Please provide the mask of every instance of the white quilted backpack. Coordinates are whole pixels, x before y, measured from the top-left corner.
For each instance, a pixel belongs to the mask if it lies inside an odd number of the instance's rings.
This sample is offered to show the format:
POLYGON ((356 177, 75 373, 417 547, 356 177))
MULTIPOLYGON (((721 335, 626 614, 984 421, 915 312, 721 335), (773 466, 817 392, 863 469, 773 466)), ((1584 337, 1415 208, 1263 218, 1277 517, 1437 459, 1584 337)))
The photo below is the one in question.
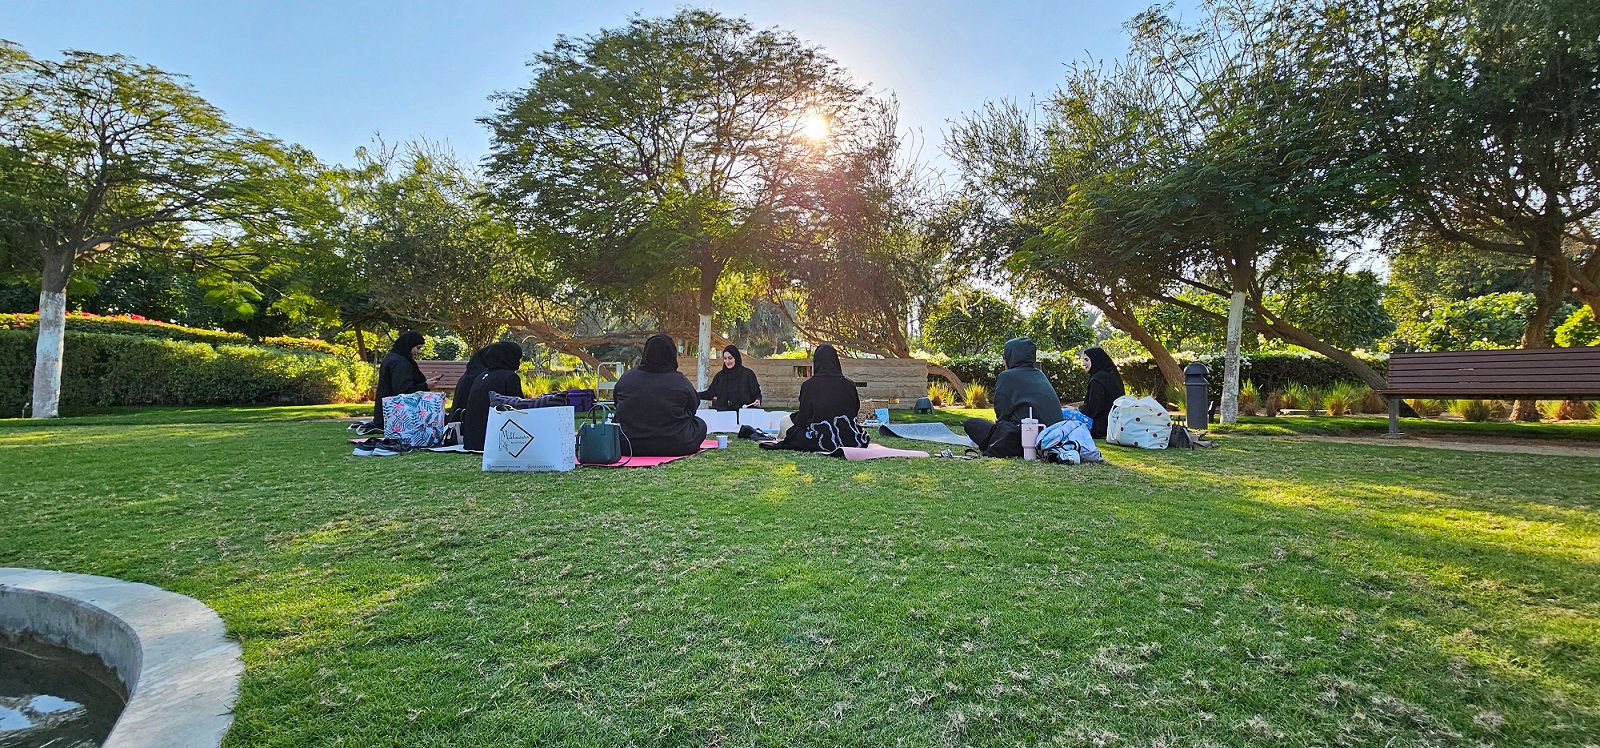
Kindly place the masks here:
POLYGON ((1171 418, 1163 405, 1152 397, 1137 398, 1128 394, 1116 399, 1109 414, 1106 438, 1109 443, 1146 449, 1164 449, 1168 447, 1172 423, 1171 418))

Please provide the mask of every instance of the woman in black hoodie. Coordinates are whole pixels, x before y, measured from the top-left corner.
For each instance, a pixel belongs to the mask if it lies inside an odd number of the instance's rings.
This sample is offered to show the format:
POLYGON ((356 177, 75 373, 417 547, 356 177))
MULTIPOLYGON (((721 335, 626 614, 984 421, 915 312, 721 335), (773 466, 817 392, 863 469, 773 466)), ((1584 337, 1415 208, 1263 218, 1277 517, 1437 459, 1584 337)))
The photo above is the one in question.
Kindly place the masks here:
POLYGON ((1123 381, 1116 366, 1108 354, 1098 346, 1085 349, 1079 354, 1079 363, 1089 372, 1089 380, 1081 412, 1093 419, 1091 434, 1094 438, 1105 439, 1109 421, 1109 414, 1116 399, 1126 394, 1123 381))
POLYGON ((392 396, 430 390, 431 383, 427 381, 416 362, 415 357, 426 340, 419 332, 407 330, 401 333, 389 352, 380 363, 376 388, 373 419, 368 428, 381 432, 384 426, 383 399, 392 396))
POLYGON ((461 420, 471 393, 473 383, 485 372, 484 355, 490 347, 486 346, 475 351, 468 362, 463 375, 458 379, 454 393, 448 421, 457 422, 461 420))
POLYGON ((769 447, 831 454, 838 454, 841 447, 867 447, 870 441, 868 435, 854 421, 860 410, 859 394, 855 383, 844 376, 838 354, 831 344, 822 344, 814 351, 812 376, 802 384, 799 395, 799 408, 790 418, 792 423, 783 439, 769 447))
POLYGON ((676 346, 668 335, 656 334, 646 340, 641 366, 625 373, 617 382, 614 389, 615 421, 623 430, 625 447, 634 456, 681 456, 698 453, 706 434, 706 424, 695 415, 699 401, 699 395, 686 377, 678 371, 676 346))
POLYGON ((736 346, 729 345, 722 352, 723 368, 716 373, 707 390, 698 393, 699 400, 711 400, 713 409, 720 411, 734 411, 746 407, 760 407, 761 393, 755 372, 742 364, 742 354, 736 346))
POLYGON ((998 374, 992 396, 996 421, 972 417, 964 423, 964 431, 987 457, 1021 457, 1024 453, 1021 438, 1021 421, 1031 415, 1044 427, 1062 420, 1060 399, 1045 374, 1037 368, 1037 347, 1029 337, 1018 337, 1005 342, 1002 356, 1007 369, 998 374))
POLYGON ((483 451, 485 442, 490 406, 490 393, 496 393, 507 396, 521 397, 523 393, 518 369, 522 358, 522 349, 516 342, 502 341, 491 345, 482 351, 484 371, 471 384, 462 419, 461 435, 464 448, 473 451, 483 451))

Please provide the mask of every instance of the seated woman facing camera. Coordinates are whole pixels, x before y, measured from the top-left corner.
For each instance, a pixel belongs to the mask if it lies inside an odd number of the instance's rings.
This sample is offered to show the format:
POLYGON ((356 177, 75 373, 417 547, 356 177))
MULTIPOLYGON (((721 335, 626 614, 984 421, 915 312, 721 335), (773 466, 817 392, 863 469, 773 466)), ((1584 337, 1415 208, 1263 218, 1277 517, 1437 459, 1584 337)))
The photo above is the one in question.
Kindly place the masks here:
POLYGON ((736 411, 743 407, 761 407, 761 392, 756 374, 743 364, 741 353, 737 347, 729 345, 722 352, 723 368, 716 373, 707 390, 698 393, 699 400, 710 400, 713 409, 719 411, 736 411))
POLYGON ((842 454, 841 447, 867 447, 870 440, 866 432, 857 425, 855 420, 861 406, 856 384, 844 376, 838 353, 829 343, 817 347, 813 356, 813 375, 801 385, 798 410, 787 419, 788 425, 778 441, 762 443, 763 448, 794 450, 830 454, 842 454))
POLYGON ((687 378, 678 371, 676 346, 669 336, 657 333, 646 341, 641 366, 625 373, 616 383, 613 396, 616 406, 614 419, 625 435, 624 446, 634 456, 680 456, 698 453, 706 434, 706 423, 697 417, 699 395, 687 378))

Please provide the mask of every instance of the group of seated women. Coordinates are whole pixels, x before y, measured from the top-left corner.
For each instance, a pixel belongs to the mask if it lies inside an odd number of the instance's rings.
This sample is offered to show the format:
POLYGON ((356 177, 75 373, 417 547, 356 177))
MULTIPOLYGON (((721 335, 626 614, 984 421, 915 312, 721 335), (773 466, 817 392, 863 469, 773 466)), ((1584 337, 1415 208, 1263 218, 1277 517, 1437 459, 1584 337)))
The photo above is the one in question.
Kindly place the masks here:
MULTIPOLYGON (((1039 421, 1042 427, 1062 421, 1061 400, 1049 380, 1037 366, 1037 349, 1033 341, 1025 336, 1006 341, 1003 350, 1003 358, 1006 368, 997 377, 992 397, 996 420, 972 418, 963 423, 965 432, 984 455, 994 457, 1017 457, 1022 455, 1021 421, 1030 417, 1039 421)), ((1079 411, 1092 419, 1091 434, 1094 438, 1105 438, 1112 403, 1125 393, 1120 375, 1108 354, 1100 347, 1090 347, 1079 353, 1079 363, 1089 372, 1089 384, 1079 411)))
MULTIPOLYGON (((705 391, 697 391, 678 369, 677 348, 670 336, 658 334, 646 340, 641 365, 621 376, 614 389, 615 419, 626 436, 631 455, 683 456, 699 451, 707 432, 706 422, 695 416, 701 401, 709 401, 713 409, 725 411, 761 406, 761 392, 755 372, 743 365, 741 352, 732 345, 723 350, 722 366, 705 391)), ((861 405, 856 384, 845 376, 835 347, 824 343, 814 350, 812 376, 802 384, 796 413, 785 419, 776 438, 762 443, 765 448, 837 454, 841 447, 866 447, 870 438, 856 421, 861 405)), ((1048 379, 1037 367, 1037 348, 1029 338, 1019 336, 1004 345, 1005 370, 998 375, 993 394, 996 421, 974 418, 963 424, 966 434, 986 456, 1013 457, 1022 455, 1020 421, 1031 416, 1045 426, 1062 420, 1061 401, 1048 379)), ((463 447, 481 452, 485 440, 491 392, 514 397, 523 396, 519 367, 523 351, 517 343, 503 340, 475 351, 457 385, 450 419, 459 422, 463 447)), ((1080 353, 1079 362, 1091 375, 1081 410, 1093 420, 1092 436, 1104 439, 1111 404, 1125 392, 1119 373, 1106 351, 1094 346, 1080 353)), ((381 424, 382 397, 429 389, 413 359, 423 342, 420 333, 404 332, 380 368, 375 415, 381 424)))

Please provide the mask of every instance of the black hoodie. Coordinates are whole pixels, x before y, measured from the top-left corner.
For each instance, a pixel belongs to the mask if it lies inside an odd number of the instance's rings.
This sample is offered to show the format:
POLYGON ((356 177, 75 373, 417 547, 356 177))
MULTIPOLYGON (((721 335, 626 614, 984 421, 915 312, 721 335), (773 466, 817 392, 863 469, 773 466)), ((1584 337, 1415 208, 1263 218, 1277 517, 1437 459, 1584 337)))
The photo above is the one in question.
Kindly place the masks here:
POLYGON ((383 412, 383 399, 390 396, 430 390, 426 379, 412 356, 412 349, 426 342, 420 333, 408 330, 401 333, 380 364, 377 380, 372 424, 374 428, 381 429, 384 423, 383 412))
POLYGON ((484 355, 490 347, 486 346, 477 350, 471 357, 468 362, 463 375, 458 379, 454 393, 450 416, 450 420, 460 421, 470 396, 472 386, 485 370, 484 355))
POLYGON ((638 456, 680 456, 698 452, 706 434, 706 424, 695 415, 699 401, 696 390, 677 369, 677 349, 670 337, 659 333, 646 340, 641 366, 625 373, 617 382, 614 389, 615 419, 625 435, 623 446, 625 453, 638 456))
POLYGON ((1091 433, 1093 437, 1103 439, 1106 435, 1109 419, 1109 413, 1116 399, 1126 394, 1124 385, 1116 366, 1108 354, 1101 347, 1091 347, 1084 350, 1083 354, 1090 360, 1089 379, 1081 412, 1093 419, 1091 433))
POLYGON ((742 353, 735 346, 729 345, 722 352, 733 354, 735 364, 732 368, 723 367, 714 376, 707 390, 698 393, 699 400, 711 400, 713 409, 720 411, 735 411, 761 399, 761 392, 755 372, 742 364, 742 353))
POLYGON ((844 376, 837 352, 829 343, 817 347, 813 356, 813 375, 800 387, 799 406, 791 418, 792 425, 781 445, 785 449, 836 454, 840 447, 866 447, 869 442, 868 436, 854 421, 860 410, 859 394, 855 383, 844 376))
POLYGON ((502 341, 490 345, 481 352, 484 370, 471 385, 462 420, 461 433, 463 446, 468 450, 482 451, 485 443, 491 393, 516 397, 522 397, 521 377, 518 373, 523 353, 519 344, 509 341, 502 341))
POLYGON ((1030 338, 1020 337, 1008 340, 1004 347, 1004 358, 1007 369, 997 376, 993 397, 996 420, 1019 422, 1031 413, 1044 427, 1062 420, 1061 403, 1058 395, 1044 373, 1037 368, 1037 348, 1030 338))

